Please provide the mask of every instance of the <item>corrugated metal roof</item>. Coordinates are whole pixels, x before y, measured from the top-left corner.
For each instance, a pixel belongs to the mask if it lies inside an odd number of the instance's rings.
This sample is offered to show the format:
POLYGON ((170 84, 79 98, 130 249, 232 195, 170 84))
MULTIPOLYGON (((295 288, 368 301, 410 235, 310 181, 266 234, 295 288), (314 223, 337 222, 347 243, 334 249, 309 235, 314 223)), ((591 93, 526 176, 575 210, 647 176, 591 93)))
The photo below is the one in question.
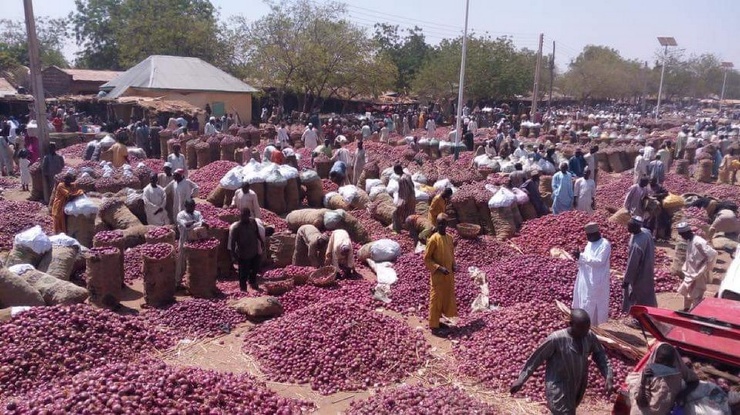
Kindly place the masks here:
POLYGON ((125 72, 115 71, 96 70, 80 69, 73 69, 57 68, 73 77, 71 78, 75 81, 87 81, 108 82, 123 74, 125 72))
POLYGON ((257 92, 256 89, 208 63, 198 58, 157 55, 152 55, 118 77, 100 87, 104 90, 109 90, 107 98, 115 98, 121 96, 128 88, 147 89, 231 92, 257 92))
POLYGON ((17 91, 4 77, 0 77, 0 96, 12 95, 16 95, 17 91))

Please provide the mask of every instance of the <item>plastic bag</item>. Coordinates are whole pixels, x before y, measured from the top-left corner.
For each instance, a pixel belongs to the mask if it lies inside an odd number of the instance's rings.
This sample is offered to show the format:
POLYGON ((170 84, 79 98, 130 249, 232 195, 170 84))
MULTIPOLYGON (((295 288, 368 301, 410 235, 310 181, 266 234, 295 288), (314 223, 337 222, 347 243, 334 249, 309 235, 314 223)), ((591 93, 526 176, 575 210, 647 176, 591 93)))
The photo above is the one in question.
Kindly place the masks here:
POLYGON ((19 276, 24 274, 26 272, 31 270, 35 270, 35 267, 33 265, 22 263, 24 264, 19 264, 8 267, 8 270, 19 276))
POLYGON ((49 238, 53 246, 80 246, 79 242, 76 239, 69 236, 64 233, 59 233, 61 234, 54 235, 49 238))
POLYGON ((393 267, 393 264, 389 262, 378 262, 368 259, 367 262, 371 269, 375 272, 377 280, 379 284, 384 284, 391 285, 397 281, 397 274, 393 267))
POLYGON ((476 267, 469 267, 468 270, 469 275, 475 285, 479 286, 480 292, 471 305, 471 312, 490 310, 489 295, 489 289, 486 278, 486 273, 476 267))
POLYGON ((331 210, 324 213, 323 220, 324 226, 326 230, 332 231, 338 229, 341 224, 343 223, 346 212, 342 209, 335 210, 331 210))
POLYGON ((529 202, 529 198, 527 194, 525 192, 518 188, 514 188, 513 187, 512 192, 514 195, 517 204, 520 205, 525 204, 529 202))
POLYGON ((421 172, 417 172, 412 175, 412 181, 416 183, 427 184, 428 181, 426 176, 422 173, 421 172))
POLYGON ((242 185, 243 177, 243 167, 237 166, 230 170, 223 176, 219 182, 220 186, 225 189, 230 190, 235 190, 239 189, 242 185))
POLYGON ((551 163, 543 158, 543 159, 538 160, 537 165, 539 169, 543 174, 550 175, 555 174, 556 170, 555 166, 551 163))
POLYGON ((685 415, 728 415, 731 413, 728 400, 728 395, 717 385, 711 382, 700 381, 698 386, 686 397, 686 401, 683 409, 685 415))
POLYGON ((516 200, 513 192, 505 187, 501 187, 491 198, 488 203, 488 207, 493 208, 510 207, 516 200))
POLYGON ((109 134, 108 133, 100 142, 100 146, 102 150, 108 150, 114 143, 115 145, 115 139, 109 134))
POLYGON ((372 188, 379 185, 382 185, 382 181, 379 179, 368 179, 366 180, 365 189, 366 193, 370 193, 372 188))
POLYGON ((429 194, 419 189, 415 189, 415 200, 418 201, 428 201, 431 199, 430 198, 429 194))
POLYGON ((381 239, 374 242, 370 248, 370 253, 372 261, 381 262, 395 261, 400 256, 401 252, 400 246, 397 242, 390 239, 381 239))
POLYGON ((313 181, 320 180, 320 178, 317 173, 313 170, 307 170, 300 173, 300 181, 303 182, 311 182, 313 181))
POLYGON ((14 244, 21 247, 31 250, 37 254, 43 254, 51 250, 52 246, 51 242, 40 226, 37 225, 16 235, 14 239, 14 244))
POLYGON ((297 169, 289 165, 279 165, 278 168, 279 173, 286 179, 288 180, 292 179, 297 178, 299 177, 299 173, 297 169))
POLYGON ((66 215, 77 216, 92 216, 97 214, 99 209, 97 204, 85 195, 82 195, 69 202, 65 206, 64 211, 66 215))
POLYGON ((390 285, 386 284, 382 284, 378 283, 374 289, 373 294, 373 298, 386 304, 391 303, 390 294, 390 285))
POLYGON ((324 207, 328 207, 330 199, 336 195, 338 195, 338 192, 329 192, 325 194, 323 198, 323 205, 324 207))
POLYGON ((452 184, 449 179, 440 179, 435 182, 433 186, 436 191, 441 191, 447 188, 451 188, 452 184))
POLYGON ((386 186, 386 191, 390 194, 394 194, 398 192, 399 188, 399 184, 397 179, 395 179, 391 178, 386 186))
POLYGON ((352 204, 358 196, 358 188, 353 185, 346 185, 338 188, 338 192, 342 197, 347 204, 352 204))
POLYGON ((369 197, 371 201, 374 201, 377 196, 382 193, 387 193, 387 189, 386 186, 380 185, 376 185, 371 189, 369 193, 369 197))

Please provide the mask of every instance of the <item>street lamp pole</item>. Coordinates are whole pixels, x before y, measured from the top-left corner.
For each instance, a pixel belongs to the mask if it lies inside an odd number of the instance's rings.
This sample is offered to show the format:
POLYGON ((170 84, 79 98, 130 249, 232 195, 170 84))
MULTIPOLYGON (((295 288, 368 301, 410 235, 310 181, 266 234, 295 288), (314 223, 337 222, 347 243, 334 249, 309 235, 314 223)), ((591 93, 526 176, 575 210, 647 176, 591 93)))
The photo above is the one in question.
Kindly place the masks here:
POLYGON ((662 95, 663 84, 666 65, 668 49, 668 46, 677 46, 676 38, 670 37, 658 37, 658 40, 661 46, 664 46, 663 62, 662 65, 658 96, 655 117, 656 121, 659 118, 662 95))
POLYGON ((461 135, 461 118, 462 114, 463 98, 465 74, 467 39, 468 26, 469 6, 469 0, 466 0, 464 34, 462 44, 462 51, 460 73, 458 90, 458 96, 456 116, 455 142, 454 155, 454 159, 457 160, 459 156, 459 151, 461 135))
POLYGON ((723 82, 722 87, 720 98, 719 107, 719 112, 721 113, 725 93, 725 89, 728 71, 729 72, 734 66, 732 62, 722 62, 721 65, 724 70, 723 82))

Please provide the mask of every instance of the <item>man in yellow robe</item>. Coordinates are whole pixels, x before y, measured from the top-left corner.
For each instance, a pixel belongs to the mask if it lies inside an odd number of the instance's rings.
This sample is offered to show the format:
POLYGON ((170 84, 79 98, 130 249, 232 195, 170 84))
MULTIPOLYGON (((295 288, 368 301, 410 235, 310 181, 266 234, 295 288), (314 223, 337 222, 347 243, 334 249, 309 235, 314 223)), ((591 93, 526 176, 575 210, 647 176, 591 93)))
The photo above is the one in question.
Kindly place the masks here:
POLYGON ((446 335, 448 327, 440 321, 440 317, 444 315, 449 318, 457 316, 454 281, 454 275, 455 265, 453 239, 446 232, 448 217, 444 214, 439 214, 437 218, 436 233, 428 238, 424 259, 427 269, 431 272, 430 285, 429 325, 434 335, 442 337, 446 335))
POLYGON ((435 196, 432 200, 429 210, 429 219, 433 226, 437 226, 437 216, 440 214, 445 213, 446 209, 446 206, 450 199, 452 194, 452 188, 445 188, 442 193, 435 196))
POLYGON ((74 183, 75 177, 71 174, 66 174, 62 182, 57 185, 54 194, 54 198, 51 205, 51 215, 53 219, 53 230, 54 234, 66 232, 66 216, 64 212, 65 205, 71 200, 84 194, 83 190, 79 189, 74 183))

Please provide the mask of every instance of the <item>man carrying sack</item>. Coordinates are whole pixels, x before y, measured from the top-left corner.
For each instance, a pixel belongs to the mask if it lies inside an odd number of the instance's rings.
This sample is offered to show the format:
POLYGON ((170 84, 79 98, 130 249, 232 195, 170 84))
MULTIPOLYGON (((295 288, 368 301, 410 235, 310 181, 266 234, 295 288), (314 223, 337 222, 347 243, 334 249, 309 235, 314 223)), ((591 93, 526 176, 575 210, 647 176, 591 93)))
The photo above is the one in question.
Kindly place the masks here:
POLYGON ((231 254, 233 261, 238 264, 239 285, 242 291, 247 291, 247 281, 252 289, 258 290, 256 278, 259 269, 261 256, 260 253, 266 249, 264 239, 260 233, 256 220, 252 217, 249 209, 246 208, 241 211, 240 221, 233 224, 229 230, 229 237, 228 248, 231 254))
POLYGON ((694 234, 689 225, 685 222, 680 222, 677 227, 679 235, 687 242, 686 253, 686 258, 682 268, 682 273, 684 278, 682 283, 678 289, 678 293, 684 296, 684 311, 688 311, 698 305, 703 298, 707 283, 711 281, 711 273, 717 257, 717 251, 704 239, 694 234))
POLYGON ((178 286, 183 285, 181 280, 183 273, 183 268, 185 263, 184 246, 186 242, 200 240, 208 238, 208 226, 203 220, 201 213, 195 210, 195 203, 191 198, 184 203, 185 208, 177 214, 176 221, 179 233, 179 252, 176 270, 176 276, 178 280, 178 286))

